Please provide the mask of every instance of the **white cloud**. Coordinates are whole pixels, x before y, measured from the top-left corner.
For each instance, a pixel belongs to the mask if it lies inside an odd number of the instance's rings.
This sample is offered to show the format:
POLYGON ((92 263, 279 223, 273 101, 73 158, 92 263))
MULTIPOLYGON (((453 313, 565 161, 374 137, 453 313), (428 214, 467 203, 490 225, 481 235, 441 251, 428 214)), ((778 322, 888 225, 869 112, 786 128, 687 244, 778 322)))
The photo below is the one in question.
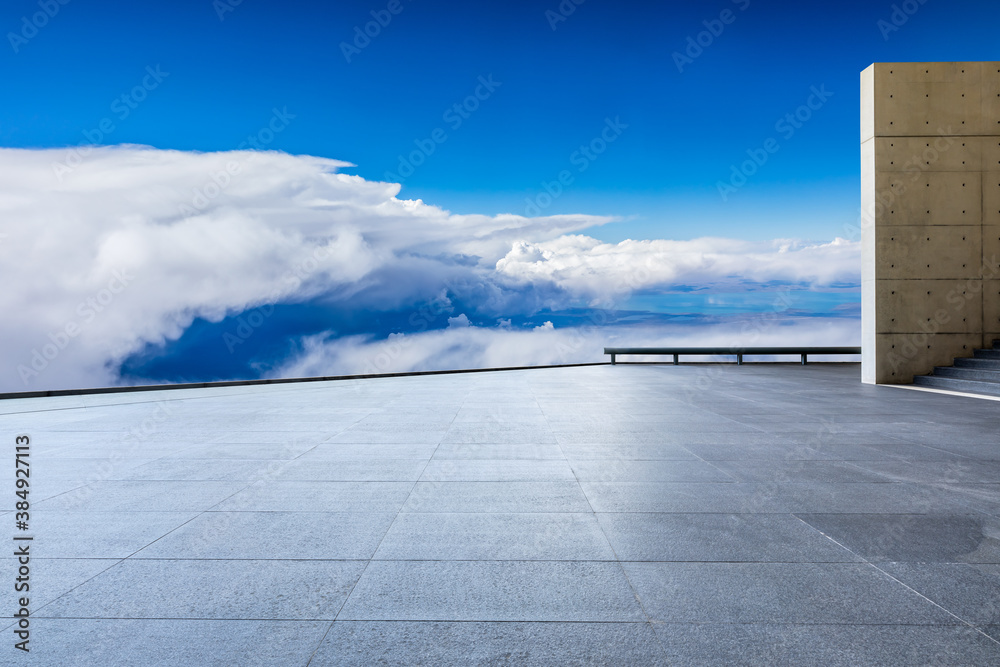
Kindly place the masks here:
MULTIPOLYGON (((337 300, 373 286, 375 272, 404 264, 403 258, 421 253, 431 256, 465 254, 484 259, 487 272, 518 238, 541 240, 611 220, 592 216, 557 216, 532 220, 517 216, 454 215, 424 202, 397 200, 398 185, 368 181, 338 172, 347 162, 269 152, 194 153, 134 147, 95 148, 70 174, 58 175, 52 166, 65 159, 66 150, 0 150, 0 224, 5 238, 0 247, 0 280, 9 287, 0 294, 3 317, 0 390, 21 390, 114 384, 116 364, 145 345, 178 337, 196 316, 213 321, 263 303, 302 300, 321 294, 337 300), (109 299, 106 289, 117 271, 133 278, 109 299), (231 171, 227 188, 216 187, 231 171), (67 328, 75 334, 62 346, 67 328)), ((382 299, 389 306, 424 297, 417 282, 402 280, 384 287, 382 299)), ((441 262, 408 260, 437 291, 453 269, 441 262)), ((465 272, 482 271, 475 261, 465 272)))
MULTIPOLYGON (((765 314, 714 325, 711 329, 676 326, 637 326, 554 328, 545 326, 522 331, 474 327, 453 328, 376 340, 363 336, 339 338, 317 335, 304 338, 301 354, 268 374, 272 377, 301 377, 346 374, 367 374, 462 368, 487 368, 597 362, 609 360, 603 353, 604 346, 709 346, 726 347, 818 345, 860 345, 860 326, 857 320, 829 318, 780 318, 765 314)), ((627 357, 627 361, 663 361, 664 357, 627 357)))
POLYGON ((855 282, 859 279, 860 244, 839 238, 827 244, 809 244, 792 240, 754 242, 708 237, 685 241, 661 240, 627 240, 617 244, 604 243, 583 235, 566 235, 538 243, 517 242, 506 256, 497 262, 497 271, 515 282, 524 283, 549 282, 570 293, 605 303, 633 290, 681 283, 702 286, 719 286, 754 282, 783 281, 821 285, 843 282, 855 282))
MULTIPOLYGON (((569 215, 529 218, 513 215, 456 215, 418 200, 400 200, 398 184, 374 182, 340 172, 348 162, 272 152, 197 153, 122 146, 95 148, 69 173, 57 175, 53 165, 66 159, 67 150, 0 150, 0 279, 7 288, 1 292, 0 392, 116 384, 120 362, 145 347, 178 338, 196 317, 215 321, 265 303, 300 302, 319 297, 330 303, 356 301, 373 312, 405 309, 436 300, 450 314, 456 290, 465 289, 484 312, 468 314, 496 320, 539 307, 570 307, 576 299, 609 299, 609 289, 636 275, 632 267, 644 267, 648 274, 632 286, 674 282, 715 281, 737 274, 752 280, 786 279, 819 282, 858 276, 856 244, 772 245, 717 239, 690 241, 629 241, 614 246, 572 233, 615 220, 608 217, 569 215), (533 305, 523 302, 525 290, 535 284, 550 290, 533 305)), ((441 353, 455 364, 548 358, 543 350, 519 349, 519 331, 504 339, 465 325, 440 336, 463 336, 465 354, 441 353)), ((470 323, 467 313, 454 316, 455 324, 470 323)))

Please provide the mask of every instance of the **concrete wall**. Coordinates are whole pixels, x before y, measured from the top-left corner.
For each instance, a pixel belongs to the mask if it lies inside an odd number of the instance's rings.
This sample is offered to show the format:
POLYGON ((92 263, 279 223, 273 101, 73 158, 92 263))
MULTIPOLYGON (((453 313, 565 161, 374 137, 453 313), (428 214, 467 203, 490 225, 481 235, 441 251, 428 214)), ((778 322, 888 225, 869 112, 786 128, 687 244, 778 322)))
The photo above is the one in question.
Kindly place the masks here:
POLYGON ((862 247, 862 378, 867 383, 910 383, 914 375, 930 373, 935 365, 951 365, 953 357, 966 356, 1000 337, 1000 72, 1000 62, 876 63, 861 73, 862 247))

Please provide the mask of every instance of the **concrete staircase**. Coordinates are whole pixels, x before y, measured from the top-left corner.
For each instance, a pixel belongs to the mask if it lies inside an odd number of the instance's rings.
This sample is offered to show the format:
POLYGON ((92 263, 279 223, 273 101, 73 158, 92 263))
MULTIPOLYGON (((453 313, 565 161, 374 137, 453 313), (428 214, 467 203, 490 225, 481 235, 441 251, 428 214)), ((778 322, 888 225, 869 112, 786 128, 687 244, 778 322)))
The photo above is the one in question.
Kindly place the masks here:
POLYGON ((931 375, 914 377, 914 385, 963 392, 1000 396, 1000 340, 994 340, 992 349, 976 349, 972 358, 956 358, 953 367, 936 367, 931 375))

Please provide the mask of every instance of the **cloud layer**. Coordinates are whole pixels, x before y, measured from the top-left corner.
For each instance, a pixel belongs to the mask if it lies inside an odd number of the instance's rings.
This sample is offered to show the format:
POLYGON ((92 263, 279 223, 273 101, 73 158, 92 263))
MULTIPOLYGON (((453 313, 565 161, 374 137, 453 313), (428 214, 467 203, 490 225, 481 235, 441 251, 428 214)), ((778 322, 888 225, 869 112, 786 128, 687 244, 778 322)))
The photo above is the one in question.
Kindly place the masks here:
MULTIPOLYGON (((488 368, 600 362, 609 360, 603 353, 604 346, 713 346, 722 347, 815 345, 818 339, 829 345, 858 345, 861 328, 856 320, 829 318, 782 318, 763 315, 715 325, 709 331, 688 326, 588 326, 558 329, 549 322, 531 330, 513 331, 495 328, 456 327, 410 335, 391 335, 382 341, 363 336, 337 338, 321 334, 303 338, 301 353, 269 373, 270 377, 303 377, 335 374, 372 374, 460 368, 488 368)), ((627 361, 664 361, 663 357, 632 356, 627 361)), ((843 361, 850 357, 840 357, 834 360, 843 361)))
POLYGON ((856 282, 859 264, 858 245, 840 238, 826 244, 807 244, 794 240, 776 240, 768 242, 752 242, 720 238, 701 238, 688 241, 660 240, 627 240, 617 244, 608 244, 582 235, 566 235, 539 243, 520 241, 496 265, 500 274, 521 283, 550 282, 569 293, 604 303, 630 291, 678 284, 697 285, 702 288, 729 289, 750 284, 763 284, 775 281, 818 286, 856 282))
MULTIPOLYGON (((636 289, 670 289, 672 285, 763 284, 774 280, 817 287, 858 280, 858 244, 841 241, 818 245, 787 241, 759 244, 723 239, 629 241, 609 245, 576 233, 615 219, 574 214, 544 217, 457 215, 420 201, 398 199, 399 185, 369 181, 342 172, 348 162, 270 152, 195 153, 123 146, 92 148, 75 161, 66 150, 0 150, 0 265, 3 349, 0 353, 0 392, 105 385, 119 383, 121 363, 151 346, 169 345, 197 320, 215 322, 266 304, 320 304, 330 312, 407 313, 434 303, 443 315, 429 326, 446 330, 423 335, 463 336, 465 355, 441 356, 457 366, 552 362, 544 352, 520 354, 521 332, 504 329, 502 319, 586 305, 614 305, 636 289), (498 326, 489 335, 473 325, 487 320, 498 326)), ((372 336, 340 339, 328 335, 291 341, 301 357, 270 363, 281 372, 331 374, 353 366, 318 354, 319 347, 361 345, 372 336)), ((561 334, 558 328, 529 333, 532 337, 561 334)), ((409 334, 423 329, 410 319, 409 334)))

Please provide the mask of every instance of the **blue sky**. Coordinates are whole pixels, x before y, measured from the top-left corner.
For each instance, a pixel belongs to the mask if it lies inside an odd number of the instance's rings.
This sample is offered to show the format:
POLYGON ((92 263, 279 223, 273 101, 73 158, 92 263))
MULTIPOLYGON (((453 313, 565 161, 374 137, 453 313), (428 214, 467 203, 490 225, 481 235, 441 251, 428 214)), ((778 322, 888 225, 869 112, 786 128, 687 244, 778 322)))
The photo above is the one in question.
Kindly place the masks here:
MULTIPOLYGON (((90 143, 106 146, 136 144, 162 150, 211 153, 241 149, 281 112, 280 131, 265 135, 265 149, 352 163, 335 170, 366 180, 401 182, 398 200, 416 200, 458 215, 607 216, 563 229, 612 245, 628 239, 687 241, 711 236, 756 243, 788 238, 818 244, 857 237, 859 72, 874 61, 995 60, 1000 8, 995 2, 843 2, 832 4, 746 0, 691 2, 566 1, 446 3, 418 0, 321 2, 242 0, 176 0, 165 4, 101 0, 10 0, 0 11, 0 75, 4 81, 0 120, 0 147, 44 152, 90 143), (718 185, 754 155, 766 157, 739 186, 721 195, 718 185)), ((384 325, 418 303, 350 304, 343 300, 331 315, 332 286, 325 292, 282 296, 281 322, 256 352, 219 365, 212 378, 304 367, 284 364, 312 336, 337 331, 379 339, 407 325, 384 325)), ((224 300, 222 319, 194 304, 181 309, 181 327, 130 340, 126 355, 107 353, 108 381, 122 381, 121 368, 148 379, 192 379, 212 356, 199 341, 204 329, 211 340, 264 296, 224 300)), ((738 299, 748 288, 697 286, 719 296, 679 299, 676 283, 645 284, 615 307, 662 315, 680 310, 705 317, 761 312, 760 297, 738 299)), ((850 311, 858 292, 839 278, 826 285, 781 274, 773 285, 794 284, 820 295, 803 303, 804 312, 829 315, 850 311)), ((511 306, 507 317, 536 327, 562 309, 591 308, 597 301, 576 291, 574 299, 511 306)), ((505 320, 504 311, 484 312, 472 293, 448 297, 475 322, 505 320)), ((2 222, 7 235, 21 235, 9 214, 2 222)), ((752 291, 770 290, 757 278, 752 291)), ((86 373, 64 380, 86 383, 86 373)))

